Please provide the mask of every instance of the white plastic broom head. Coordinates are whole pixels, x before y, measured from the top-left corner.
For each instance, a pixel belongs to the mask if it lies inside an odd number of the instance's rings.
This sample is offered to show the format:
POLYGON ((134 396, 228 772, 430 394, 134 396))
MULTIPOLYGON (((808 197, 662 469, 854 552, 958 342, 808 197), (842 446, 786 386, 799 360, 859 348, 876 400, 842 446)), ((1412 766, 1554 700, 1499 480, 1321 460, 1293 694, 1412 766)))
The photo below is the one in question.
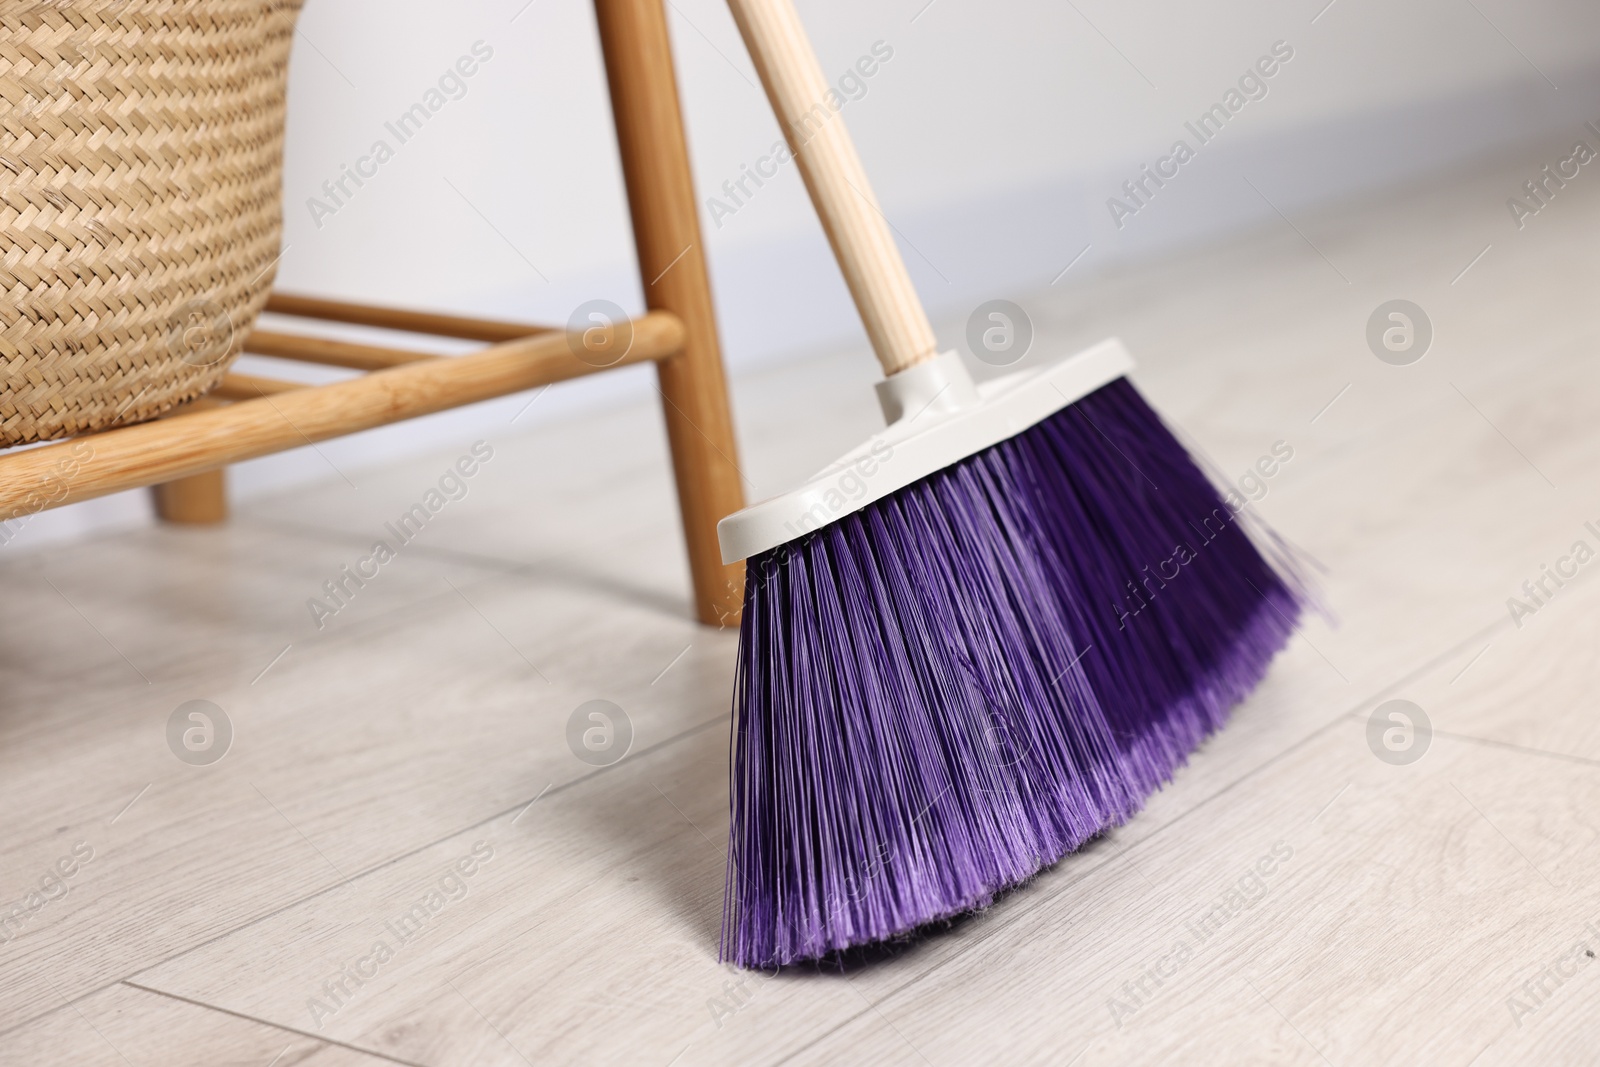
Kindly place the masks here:
POLYGON ((724 563, 736 562, 801 537, 927 476, 1012 437, 1133 369, 1133 359, 1119 338, 1111 338, 1049 366, 1021 371, 975 385, 954 350, 895 374, 876 385, 887 424, 885 429, 790 491, 745 508, 719 522, 718 533, 724 563))

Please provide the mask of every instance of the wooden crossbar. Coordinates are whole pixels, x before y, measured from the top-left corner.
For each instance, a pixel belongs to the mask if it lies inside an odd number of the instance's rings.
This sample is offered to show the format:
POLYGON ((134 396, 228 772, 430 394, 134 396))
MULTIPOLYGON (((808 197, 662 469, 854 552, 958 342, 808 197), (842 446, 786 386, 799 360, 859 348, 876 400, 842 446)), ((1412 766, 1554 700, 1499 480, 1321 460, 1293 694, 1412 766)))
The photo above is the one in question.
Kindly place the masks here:
POLYGON ((218 399, 235 401, 252 400, 261 396, 272 395, 312 387, 304 383, 236 373, 230 373, 206 396, 218 399))
POLYGON ((317 337, 256 329, 249 334, 244 343, 244 351, 254 354, 369 371, 435 358, 434 354, 390 347, 347 342, 317 337))
POLYGON ((581 359, 569 334, 551 332, 493 345, 469 355, 426 359, 383 369, 346 381, 316 387, 234 374, 225 379, 226 395, 255 397, 0 456, 0 521, 132 488, 183 478, 234 463, 427 414, 629 364, 668 359, 683 349, 684 323, 675 315, 657 310, 631 322, 632 340, 623 357, 603 366, 581 359))
POLYGON ((265 307, 266 311, 293 316, 384 328, 409 332, 491 342, 501 342, 552 332, 552 327, 352 303, 298 295, 272 292, 265 307))

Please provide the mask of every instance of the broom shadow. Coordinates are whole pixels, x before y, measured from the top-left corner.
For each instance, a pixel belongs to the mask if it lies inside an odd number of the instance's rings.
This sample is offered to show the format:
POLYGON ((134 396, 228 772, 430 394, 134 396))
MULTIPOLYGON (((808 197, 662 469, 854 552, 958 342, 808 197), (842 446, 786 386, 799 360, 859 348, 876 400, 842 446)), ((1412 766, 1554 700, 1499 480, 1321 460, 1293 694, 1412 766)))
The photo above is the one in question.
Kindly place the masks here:
POLYGON ((728 834, 727 797, 729 720, 726 707, 718 716, 710 694, 726 693, 730 682, 714 662, 679 667, 702 671, 707 677, 687 687, 700 696, 673 709, 673 721, 658 727, 665 736, 642 749, 637 745, 623 759, 598 771, 596 781, 586 802, 570 805, 568 832, 594 845, 598 853, 619 858, 614 870, 646 889, 647 898, 629 904, 658 915, 670 915, 684 937, 715 961, 720 933, 728 834), (707 790, 715 800, 708 804, 707 790))

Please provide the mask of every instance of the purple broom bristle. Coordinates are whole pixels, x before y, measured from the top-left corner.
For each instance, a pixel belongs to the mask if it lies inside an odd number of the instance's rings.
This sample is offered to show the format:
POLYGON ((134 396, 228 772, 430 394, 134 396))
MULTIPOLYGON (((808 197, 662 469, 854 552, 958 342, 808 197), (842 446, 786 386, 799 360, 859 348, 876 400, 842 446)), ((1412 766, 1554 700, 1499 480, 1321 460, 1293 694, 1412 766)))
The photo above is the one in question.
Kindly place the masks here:
POLYGON ((729 856, 721 955, 746 968, 789 964, 896 937, 978 907, 1135 813, 1258 682, 1293 630, 1306 598, 1284 562, 1269 563, 1189 455, 1129 382, 1120 378, 1021 433, 749 562, 736 683, 729 856))

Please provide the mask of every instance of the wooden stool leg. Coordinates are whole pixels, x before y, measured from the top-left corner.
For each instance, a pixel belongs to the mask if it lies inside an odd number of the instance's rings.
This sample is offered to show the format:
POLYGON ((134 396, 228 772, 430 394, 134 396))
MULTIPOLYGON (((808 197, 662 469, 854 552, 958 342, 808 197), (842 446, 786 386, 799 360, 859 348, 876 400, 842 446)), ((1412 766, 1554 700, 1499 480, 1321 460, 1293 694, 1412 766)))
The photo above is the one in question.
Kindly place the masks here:
MULTIPOLYGON (((163 521, 178 524, 213 524, 225 521, 228 516, 225 467, 150 486, 157 517, 163 521)), ((173 410, 170 414, 210 410, 220 406, 214 397, 201 397, 173 410)))
POLYGON ((228 516, 225 475, 225 468, 219 468, 151 487, 158 517, 167 522, 183 524, 207 524, 223 522, 228 516))
POLYGON ((688 337, 682 354, 657 365, 699 618, 710 625, 737 625, 742 605, 743 565, 723 566, 714 528, 720 519, 744 505, 730 413, 665 16, 662 0, 596 0, 595 5, 647 307, 671 311, 684 321, 688 337))

